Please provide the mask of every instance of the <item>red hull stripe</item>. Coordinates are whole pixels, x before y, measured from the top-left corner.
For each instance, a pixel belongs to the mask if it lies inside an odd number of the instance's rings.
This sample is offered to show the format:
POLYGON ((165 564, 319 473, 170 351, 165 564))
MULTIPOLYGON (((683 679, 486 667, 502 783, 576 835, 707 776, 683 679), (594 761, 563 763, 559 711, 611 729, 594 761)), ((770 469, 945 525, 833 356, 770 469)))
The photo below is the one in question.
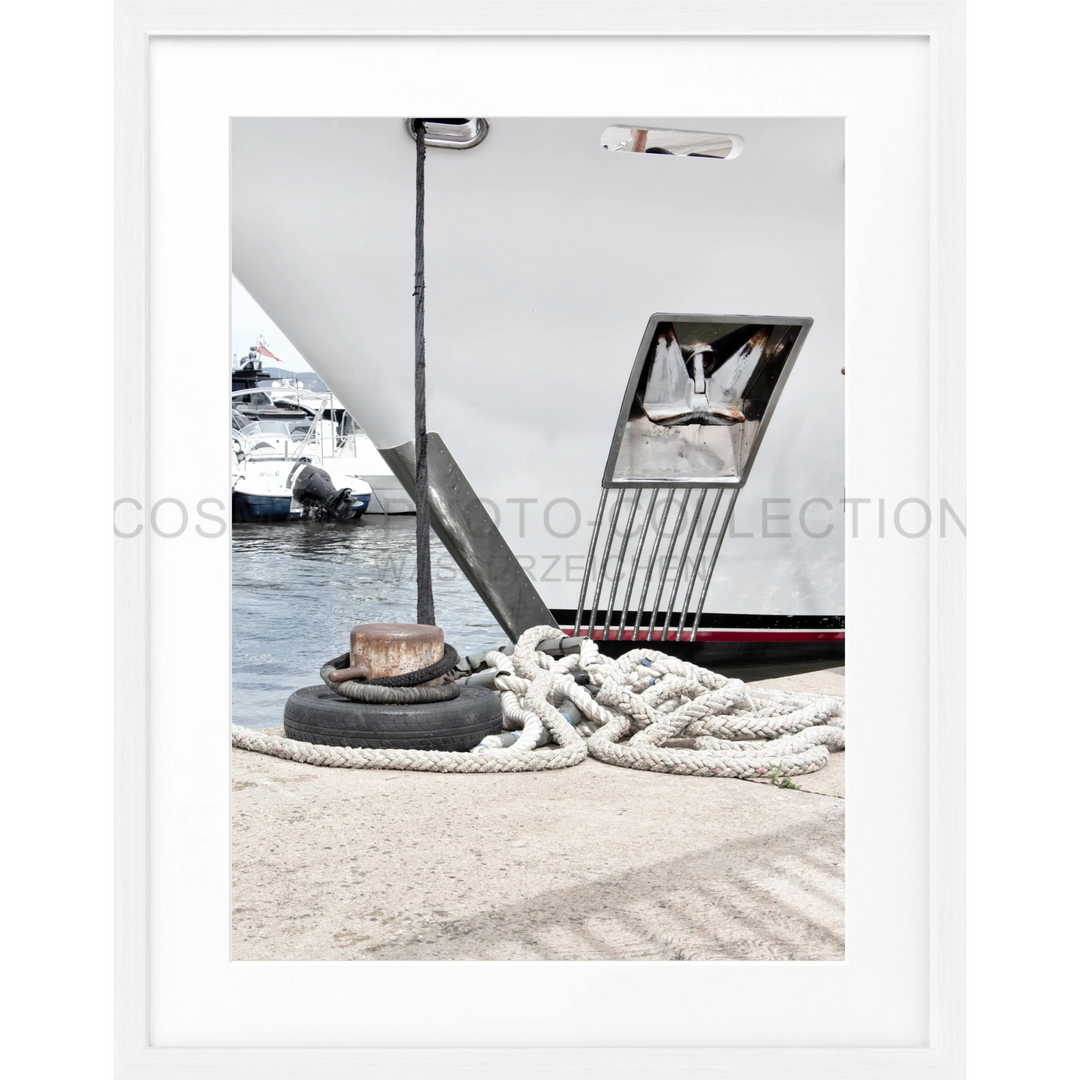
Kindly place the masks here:
MULTIPOLYGON (((812 631, 802 630, 727 630, 699 628, 696 642, 776 642, 845 641, 845 630, 812 631)), ((650 640, 647 631, 639 631, 636 638, 632 629, 622 631, 621 640, 648 642, 676 641, 680 640, 677 630, 669 630, 665 638, 662 630, 654 630, 650 640)), ((597 641, 621 639, 616 626, 606 633, 601 629, 594 630, 591 635, 597 641)), ((690 628, 684 628, 681 640, 689 643, 691 634, 690 628)), ((561 627, 566 634, 573 635, 573 627, 561 627)), ((583 637, 588 631, 580 631, 583 637)))

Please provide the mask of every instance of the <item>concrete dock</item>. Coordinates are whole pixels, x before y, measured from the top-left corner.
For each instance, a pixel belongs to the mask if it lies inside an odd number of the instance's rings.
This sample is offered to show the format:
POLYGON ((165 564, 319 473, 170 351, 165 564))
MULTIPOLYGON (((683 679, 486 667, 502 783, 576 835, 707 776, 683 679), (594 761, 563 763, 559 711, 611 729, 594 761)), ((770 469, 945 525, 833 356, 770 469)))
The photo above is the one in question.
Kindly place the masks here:
MULTIPOLYGON (((575 768, 542 773, 467 775, 323 768, 233 749, 233 960, 836 960, 844 958, 844 753, 833 754, 826 769, 793 779, 796 789, 763 782, 677 776, 611 767, 590 759, 575 768)), ((760 682, 756 685, 843 695, 843 668, 760 682)))

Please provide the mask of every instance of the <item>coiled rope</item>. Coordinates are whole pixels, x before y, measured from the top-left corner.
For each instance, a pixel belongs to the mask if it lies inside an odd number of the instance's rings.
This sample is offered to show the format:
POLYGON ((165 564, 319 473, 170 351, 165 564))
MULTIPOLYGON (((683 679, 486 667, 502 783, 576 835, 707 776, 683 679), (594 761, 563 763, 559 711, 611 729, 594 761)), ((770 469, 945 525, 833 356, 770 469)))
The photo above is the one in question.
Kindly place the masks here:
POLYGON ((450 673, 458 661, 458 654, 451 645, 445 643, 443 657, 431 665, 410 673, 373 679, 349 679, 334 682, 330 673, 348 668, 351 662, 350 653, 345 653, 327 662, 320 670, 320 676, 327 687, 341 696, 360 703, 395 704, 409 704, 430 703, 451 700, 460 696, 460 688, 455 682, 437 686, 422 685, 450 673))
POLYGON ((489 737, 470 752, 348 748, 307 743, 232 725, 232 746, 310 764, 339 767, 473 773, 521 772, 565 768, 579 764, 587 755, 616 766, 675 774, 740 778, 785 777, 814 772, 827 765, 829 751, 844 749, 844 702, 839 698, 756 688, 654 650, 636 649, 615 660, 603 657, 594 641, 584 639, 579 652, 555 659, 538 648, 543 642, 563 635, 556 627, 538 626, 522 634, 511 657, 495 650, 485 655, 486 662, 497 670, 493 683, 502 700, 506 736, 489 737), (538 750, 545 742, 555 742, 555 749, 538 750), (669 741, 690 742, 689 746, 668 746, 669 741))

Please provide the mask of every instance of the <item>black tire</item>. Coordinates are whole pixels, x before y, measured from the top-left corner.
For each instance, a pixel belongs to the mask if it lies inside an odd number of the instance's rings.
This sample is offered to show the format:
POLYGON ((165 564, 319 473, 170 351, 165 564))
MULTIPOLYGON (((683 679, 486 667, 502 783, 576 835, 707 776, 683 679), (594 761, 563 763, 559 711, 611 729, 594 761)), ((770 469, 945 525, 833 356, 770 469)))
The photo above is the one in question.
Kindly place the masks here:
POLYGON ((502 730, 502 709, 499 695, 483 688, 462 686, 460 696, 449 701, 414 705, 391 705, 358 703, 342 698, 324 685, 314 685, 295 691, 287 701, 284 712, 285 735, 291 739, 318 744, 364 748, 468 751, 486 737, 502 730))

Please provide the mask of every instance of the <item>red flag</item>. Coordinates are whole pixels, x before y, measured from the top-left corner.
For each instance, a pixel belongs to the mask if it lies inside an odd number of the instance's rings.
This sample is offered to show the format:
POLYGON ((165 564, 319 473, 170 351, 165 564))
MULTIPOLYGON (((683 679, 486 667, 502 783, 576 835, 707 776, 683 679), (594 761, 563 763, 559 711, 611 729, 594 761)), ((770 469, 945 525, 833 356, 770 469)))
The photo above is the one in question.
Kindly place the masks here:
POLYGON ((277 362, 284 362, 270 351, 264 340, 260 337, 257 343, 256 354, 268 357, 277 362))

